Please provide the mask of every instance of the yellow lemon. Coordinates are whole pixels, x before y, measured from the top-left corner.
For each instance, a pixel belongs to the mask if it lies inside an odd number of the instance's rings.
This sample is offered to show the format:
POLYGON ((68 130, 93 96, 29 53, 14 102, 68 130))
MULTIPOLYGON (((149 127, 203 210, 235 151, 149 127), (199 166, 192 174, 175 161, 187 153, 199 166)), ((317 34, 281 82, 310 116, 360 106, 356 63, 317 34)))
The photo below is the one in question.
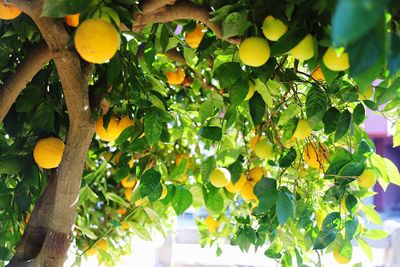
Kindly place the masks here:
POLYGON ((228 185, 231 180, 231 175, 229 171, 225 168, 217 168, 213 170, 210 175, 210 181, 214 186, 219 188, 228 185))
POLYGON ((232 180, 226 187, 225 187, 227 191, 229 191, 231 193, 236 193, 240 192, 243 187, 247 181, 246 175, 242 174, 239 179, 234 185, 232 180))
POLYGON ((295 58, 299 60, 307 60, 313 57, 314 55, 314 39, 312 35, 311 34, 307 34, 291 51, 292 56, 295 58))
POLYGON ((310 126, 308 120, 304 119, 299 119, 298 122, 296 129, 292 137, 303 140, 310 136, 312 131, 310 126))
POLYGON ((268 159, 272 158, 273 154, 273 144, 268 141, 269 140, 264 139, 260 141, 255 145, 255 149, 254 151, 257 156, 264 159, 268 159))
POLYGON ((5 20, 10 20, 14 19, 20 15, 22 11, 18 8, 14 6, 5 4, 0 1, 0 19, 5 20))
POLYGON ((257 196, 255 195, 253 190, 254 188, 254 186, 249 182, 247 182, 243 187, 240 193, 241 193, 242 198, 247 202, 253 201, 257 202, 258 200, 257 196))
POLYGON ((96 254, 97 253, 97 249, 94 247, 93 247, 89 249, 89 247, 90 246, 86 245, 83 247, 83 251, 85 251, 85 255, 88 256, 92 256, 96 254))
POLYGON ((270 55, 270 49, 268 43, 265 39, 258 37, 251 37, 246 39, 240 44, 239 51, 239 56, 241 61, 246 65, 254 67, 259 67, 266 63, 270 55))
POLYGON ((33 151, 33 156, 35 161, 41 168, 48 169, 54 168, 58 167, 61 161, 65 146, 63 141, 61 139, 53 137, 44 138, 39 140, 36 144, 33 151))
POLYGON ((116 28, 110 23, 102 19, 88 19, 81 24, 76 31, 74 39, 74 43, 77 50, 81 57, 85 60, 91 63, 101 64, 106 62, 112 58, 118 50, 120 43, 119 34, 116 28))
POLYGON ((346 264, 350 262, 350 259, 346 257, 341 255, 339 251, 335 249, 333 252, 334 259, 340 264, 346 264))
POLYGON ((246 101, 248 100, 254 95, 255 91, 255 86, 253 82, 251 81, 248 82, 249 85, 248 92, 244 100, 246 101))
POLYGON ((164 74, 167 78, 167 82, 172 85, 177 85, 182 84, 185 78, 185 73, 183 69, 184 68, 179 67, 174 71, 168 72, 164 72, 164 74))
POLYGON ((270 15, 264 19, 264 20, 262 29, 265 36, 268 40, 275 41, 279 40, 281 36, 282 36, 287 32, 288 28, 281 20, 277 19, 270 15))
POLYGON ((109 123, 106 130, 104 127, 103 122, 103 118, 101 115, 96 122, 96 126, 95 130, 97 135, 101 140, 110 142, 116 140, 119 135, 118 122, 118 121, 115 117, 111 117, 109 123))
POLYGON ((79 20, 80 14, 73 14, 65 16, 65 20, 67 24, 68 25, 72 27, 77 27, 79 24, 79 20))
POLYGON ((214 233, 217 232, 217 231, 221 224, 220 222, 216 220, 211 216, 207 216, 205 220, 205 223, 210 233, 214 233))
POLYGON ((304 161, 310 166, 314 168, 320 169, 321 168, 327 163, 329 155, 329 152, 327 148, 324 144, 319 145, 318 143, 314 142, 312 143, 308 143, 305 148, 303 155, 304 161))
POLYGON ((108 251, 108 245, 106 241, 105 240, 101 240, 98 244, 97 242, 96 248, 99 249, 101 249, 105 251, 108 251))
POLYGON ((344 71, 348 69, 350 65, 349 64, 349 57, 347 53, 346 52, 338 53, 337 53, 333 47, 329 47, 323 56, 322 60, 326 67, 331 70, 334 71, 344 71))
POLYGON ((121 222, 121 228, 125 230, 128 230, 130 228, 130 224, 127 222, 121 222))
POLYGON ((251 150, 253 150, 254 152, 256 144, 260 141, 266 138, 264 137, 266 136, 261 136, 257 135, 257 136, 252 137, 250 141, 250 146, 251 150))
POLYGON ((365 90, 359 93, 359 99, 362 100, 370 100, 373 95, 373 89, 371 85, 369 85, 365 90))
POLYGON ((198 23, 197 22, 195 29, 191 32, 189 32, 185 34, 185 39, 188 45, 193 48, 197 48, 201 42, 202 39, 206 31, 206 28, 200 24, 198 23))
POLYGON ((133 188, 125 188, 124 193, 126 200, 130 202, 131 200, 132 192, 133 188))
POLYGON ((168 192, 167 187, 163 184, 161 184, 162 188, 162 192, 160 197, 159 200, 160 200, 164 199, 167 195, 168 192))
POLYGON ((128 188, 132 189, 136 184, 138 180, 135 178, 131 178, 128 176, 126 177, 125 178, 121 180, 121 184, 124 188, 128 188))
POLYGON ((315 68, 311 74, 311 77, 316 80, 319 81, 324 81, 325 79, 325 77, 320 67, 318 66, 316 69, 315 68))
POLYGON ((253 168, 249 171, 249 178, 248 180, 251 185, 254 186, 256 185, 258 181, 260 181, 264 174, 263 175, 263 170, 258 166, 257 166, 253 168))
POLYGON ((358 185, 365 188, 370 188, 374 186, 376 182, 374 171, 370 169, 367 169, 363 171, 363 172, 356 180, 358 185))

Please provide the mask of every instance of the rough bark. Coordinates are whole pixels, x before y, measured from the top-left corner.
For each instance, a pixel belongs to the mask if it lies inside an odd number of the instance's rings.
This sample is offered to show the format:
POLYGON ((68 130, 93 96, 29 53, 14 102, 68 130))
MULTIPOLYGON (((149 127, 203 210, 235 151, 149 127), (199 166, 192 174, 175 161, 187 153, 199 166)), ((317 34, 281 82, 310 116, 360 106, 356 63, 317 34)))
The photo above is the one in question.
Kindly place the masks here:
POLYGON ((26 86, 39 71, 50 61, 51 57, 50 52, 45 42, 41 42, 33 50, 18 66, 13 74, 11 74, 5 82, 0 88, 0 123, 1 123, 18 96, 26 86))

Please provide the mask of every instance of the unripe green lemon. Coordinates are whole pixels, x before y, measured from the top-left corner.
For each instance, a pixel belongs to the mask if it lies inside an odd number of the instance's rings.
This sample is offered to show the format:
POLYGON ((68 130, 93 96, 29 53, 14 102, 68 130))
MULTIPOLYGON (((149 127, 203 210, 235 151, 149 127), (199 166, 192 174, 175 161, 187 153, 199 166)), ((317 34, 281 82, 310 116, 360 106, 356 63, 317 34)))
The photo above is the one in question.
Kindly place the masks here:
POLYGON ((255 90, 255 86, 253 82, 251 81, 248 82, 249 85, 248 92, 244 100, 246 100, 246 101, 250 99, 254 94, 255 90))
POLYGON ((356 180, 359 186, 366 188, 370 188, 374 186, 376 182, 376 179, 373 170, 369 169, 367 169, 363 171, 363 172, 356 180))
POLYGON ((312 35, 311 34, 307 34, 291 51, 292 56, 295 58, 299 60, 307 60, 313 57, 314 55, 314 39, 312 35))
POLYGON ((340 53, 336 53, 335 49, 333 47, 329 47, 323 56, 322 60, 326 67, 331 70, 334 71, 343 71, 348 69, 350 65, 349 64, 349 57, 347 53, 345 52, 340 53))
POLYGON ((334 259, 340 264, 346 264, 350 262, 350 259, 344 256, 342 256, 338 250, 334 250, 333 253, 334 259))
POLYGON ((239 51, 239 56, 241 61, 246 65, 254 67, 259 67, 266 63, 270 55, 270 49, 267 40, 259 37, 251 37, 246 39, 240 44, 239 51))
POLYGON ((287 32, 288 28, 281 20, 277 19, 270 15, 264 19, 264 20, 262 29, 265 36, 268 40, 275 41, 279 40, 281 36, 282 36, 287 32))
POLYGON ((217 168, 213 170, 210 175, 210 180, 211 182, 214 186, 219 188, 227 186, 231 180, 231 175, 229 171, 225 168, 217 168))

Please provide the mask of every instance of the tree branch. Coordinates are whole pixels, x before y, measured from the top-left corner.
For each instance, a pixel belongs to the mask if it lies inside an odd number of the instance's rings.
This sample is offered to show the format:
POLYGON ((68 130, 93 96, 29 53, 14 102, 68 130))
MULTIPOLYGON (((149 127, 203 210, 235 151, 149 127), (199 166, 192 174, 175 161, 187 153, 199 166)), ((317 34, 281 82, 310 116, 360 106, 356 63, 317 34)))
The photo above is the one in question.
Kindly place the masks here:
POLYGON ((156 12, 168 5, 171 5, 175 3, 177 1, 175 0, 145 0, 140 3, 140 7, 143 13, 148 14, 156 12))
POLYGON ((192 20, 196 20, 201 22, 205 24, 208 28, 212 30, 217 37, 233 44, 240 44, 240 38, 230 38, 224 39, 222 36, 222 31, 218 25, 211 21, 211 17, 210 12, 207 8, 195 4, 189 1, 182 1, 172 5, 168 5, 160 9, 156 12, 151 13, 147 13, 143 12, 134 14, 135 22, 132 31, 137 32, 141 31, 146 24, 155 23, 164 23, 183 19, 192 20))
POLYGON ((22 63, 18 65, 14 73, 10 75, 3 85, 0 88, 0 123, 1 123, 18 96, 26 86, 39 71, 50 61, 51 57, 50 52, 45 42, 41 42, 34 49, 30 54, 26 56, 22 63))
POLYGON ((33 8, 32 2, 27 0, 0 0, 1 1, 2 1, 6 4, 8 4, 13 5, 17 7, 23 12, 29 15, 31 15, 31 12, 33 8))

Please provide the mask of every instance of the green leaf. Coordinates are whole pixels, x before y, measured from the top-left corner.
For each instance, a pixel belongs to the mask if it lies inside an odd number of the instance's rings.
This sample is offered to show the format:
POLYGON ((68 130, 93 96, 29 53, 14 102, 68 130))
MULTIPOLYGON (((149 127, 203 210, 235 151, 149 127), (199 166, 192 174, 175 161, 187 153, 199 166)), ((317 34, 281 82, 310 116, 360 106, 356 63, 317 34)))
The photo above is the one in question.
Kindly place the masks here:
POLYGON ((321 122, 325 114, 326 109, 327 105, 327 97, 324 91, 323 91, 317 86, 313 86, 309 91, 306 98, 306 114, 312 128, 321 122))
POLYGON ((253 96, 249 101, 250 113, 252 119, 255 126, 259 124, 261 121, 266 111, 265 104, 264 100, 258 92, 255 92, 253 96))
POLYGON ((329 214, 324 218, 324 219, 322 223, 322 230, 325 231, 331 230, 337 228, 340 222, 340 213, 338 212, 333 212, 329 214))
POLYGON ((202 123, 202 124, 210 117, 214 114, 214 110, 215 108, 212 100, 208 99, 207 99, 200 105, 199 112, 200 123, 202 123))
POLYGON ((216 193, 206 194, 204 196, 204 200, 207 211, 211 214, 215 215, 219 215, 222 211, 224 207, 224 200, 221 194, 217 191, 216 193))
POLYGON ((254 81, 255 85, 255 89, 262 97, 264 101, 270 109, 271 108, 273 107, 273 100, 270 92, 268 88, 260 79, 257 79, 254 81))
POLYGON ((231 175, 231 180, 233 184, 237 184, 236 183, 240 178, 241 174, 242 176, 243 168, 242 164, 243 160, 243 156, 240 156, 236 159, 237 160, 227 167, 231 175))
POLYGON ((362 210, 364 213, 367 220, 373 223, 378 225, 382 225, 382 223, 381 219, 379 215, 375 210, 374 208, 375 206, 371 204, 367 204, 369 205, 362 206, 362 210))
POLYGON ((238 105, 243 102, 243 101, 248 93, 249 85, 247 80, 241 79, 232 86, 230 87, 229 92, 229 96, 232 103, 232 104, 237 105, 238 105))
POLYGON ((371 229, 364 233, 364 237, 370 239, 374 240, 378 240, 386 238, 389 235, 387 231, 379 229, 371 229))
POLYGON ((90 1, 84 0, 64 1, 66 0, 53 0, 51 1, 45 1, 42 10, 42 16, 53 17, 63 17, 67 15, 78 13, 80 13, 90 6, 90 1))
POLYGON ((155 201, 159 199, 161 195, 162 191, 162 187, 160 182, 161 178, 161 174, 156 170, 154 169, 150 169, 143 174, 140 179, 140 193, 142 197, 148 197, 150 201, 155 201))
POLYGON ((295 202, 293 194, 289 191, 284 189, 280 191, 279 191, 277 196, 276 205, 276 210, 279 223, 283 226, 286 222, 289 217, 293 217, 295 214, 295 202))
POLYGON ((13 175, 15 175, 19 173, 22 169, 24 165, 24 161, 22 161, 20 157, 3 157, 5 158, 0 158, 0 174, 13 175))
POLYGON ((329 134, 335 131, 337 131, 336 130, 340 116, 341 115, 339 110, 334 107, 330 107, 326 112, 323 118, 324 128, 326 134, 329 134))
POLYGON ((32 125, 34 130, 50 132, 53 131, 54 127, 54 108, 53 104, 45 102, 42 102, 37 108, 33 116, 33 118, 32 125))
POLYGON ((358 103, 353 112, 353 121, 358 125, 360 125, 365 119, 365 109, 362 103, 358 103))
POLYGON ((367 256, 370 259, 368 260, 372 260, 373 256, 372 250, 369 244, 362 239, 360 238, 358 238, 357 241, 363 251, 367 256))
POLYGON ((293 147, 288 150, 289 151, 284 152, 282 156, 279 160, 279 166, 282 168, 288 168, 295 160, 297 155, 296 151, 293 147))
POLYGON ((335 240, 336 236, 336 230, 334 229, 328 229, 330 230, 325 230, 320 232, 318 235, 316 240, 315 240, 313 249, 316 250, 320 249, 324 249, 327 247, 335 240))
POLYGON ((355 216, 354 218, 345 222, 345 231, 347 240, 351 240, 353 239, 358 226, 358 221, 355 216))
POLYGON ((214 156, 210 156, 203 160, 201 164, 201 168, 200 170, 203 181, 204 182, 209 180, 209 177, 213 169, 214 170, 216 167, 216 161, 214 156))
POLYGON ((342 168, 341 169, 338 174, 340 176, 344 176, 348 177, 349 176, 353 176, 355 177, 361 175, 365 168, 364 164, 360 162, 350 162, 347 164, 342 168))
POLYGON ((387 172, 390 182, 399 186, 400 186, 400 176, 399 171, 397 167, 390 159, 384 158, 383 159, 387 172))
POLYGON ((0 247, 0 260, 5 261, 10 260, 11 256, 12 256, 11 252, 8 248, 4 247, 0 247))
POLYGON ((208 126, 206 127, 202 127, 199 132, 200 136, 207 139, 214 141, 220 141, 222 137, 222 130, 220 127, 212 126, 208 126))
POLYGON ((181 214, 192 205, 192 196, 189 190, 186 188, 182 186, 177 186, 176 189, 174 196, 172 200, 172 205, 177 215, 181 214))
POLYGON ((146 241, 151 241, 152 239, 151 235, 147 228, 140 224, 136 222, 129 222, 130 226, 131 224, 131 229, 142 239, 146 241))
POLYGON ((247 20, 248 12, 247 10, 244 10, 240 12, 235 12, 231 13, 227 16, 225 18, 222 23, 222 34, 224 38, 227 38, 235 36, 240 36, 244 34, 245 32, 252 24, 247 20))
POLYGON ((276 42, 272 43, 270 48, 271 52, 271 56, 279 56, 287 52, 293 48, 309 33, 308 29, 301 27, 303 28, 295 28, 291 29, 286 33, 276 42))
POLYGON ((149 145, 151 146, 157 144, 160 138, 162 130, 162 124, 156 112, 152 111, 150 111, 145 115, 144 120, 144 130, 145 136, 149 145))
POLYGON ((344 46, 359 38, 369 31, 379 20, 383 18, 387 0, 339 0, 332 18, 332 37, 334 43, 340 46, 344 46))
POLYGON ((120 204, 125 207, 129 207, 129 204, 123 199, 119 196, 114 193, 110 192, 107 192, 106 197, 108 199, 119 204, 120 204))
POLYGON ((278 194, 278 192, 276 188, 276 181, 275 179, 267 178, 263 178, 256 184, 253 190, 255 195, 258 197, 259 201, 258 208, 258 212, 261 213, 267 211, 275 205, 278 194))
POLYGON ((353 213, 354 212, 356 207, 357 207, 358 202, 356 197, 350 194, 348 196, 347 194, 345 201, 345 205, 347 210, 353 213))
POLYGON ((339 118, 336 130, 335 137, 335 142, 336 142, 342 138, 347 132, 349 129, 351 121, 351 114, 348 110, 344 110, 346 111, 342 112, 339 118))
POLYGON ((389 49, 387 53, 387 66, 391 76, 397 73, 397 72, 400 68, 400 53, 397 52, 400 51, 400 36, 397 32, 397 34, 393 33, 390 33, 390 44, 389 49))
POLYGON ((225 88, 228 89, 240 80, 245 74, 241 67, 239 63, 229 62, 227 63, 221 64, 214 72, 214 79, 218 80, 220 84, 221 88, 225 88))

